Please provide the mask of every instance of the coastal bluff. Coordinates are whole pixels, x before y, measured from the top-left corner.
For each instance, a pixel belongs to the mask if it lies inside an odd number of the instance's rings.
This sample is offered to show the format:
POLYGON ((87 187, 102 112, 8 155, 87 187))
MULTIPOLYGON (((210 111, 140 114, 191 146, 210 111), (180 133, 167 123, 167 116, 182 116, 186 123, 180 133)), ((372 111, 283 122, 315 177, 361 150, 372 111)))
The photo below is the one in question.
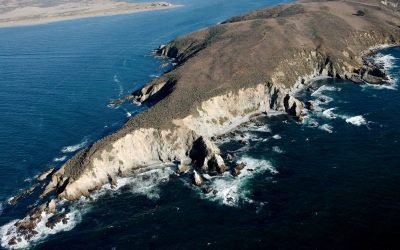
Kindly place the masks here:
POLYGON ((80 151, 60 168, 47 173, 39 179, 43 184, 39 205, 31 210, 27 216, 14 224, 9 230, 16 232, 7 244, 12 245, 21 240, 29 241, 35 234, 35 226, 48 216, 58 216, 54 223, 67 223, 61 215, 60 200, 74 201, 99 189, 106 184, 115 186, 119 178, 132 175, 139 170, 155 164, 172 163, 179 165, 193 165, 197 185, 201 186, 201 173, 211 171, 224 172, 227 168, 220 151, 214 143, 213 138, 227 133, 260 114, 278 111, 286 113, 294 119, 301 121, 305 104, 296 99, 295 92, 304 87, 315 77, 323 76, 350 80, 358 84, 386 84, 386 73, 367 57, 382 46, 397 46, 400 41, 400 14, 394 2, 369 0, 364 2, 348 1, 305 1, 263 9, 229 19, 222 23, 178 38, 158 49, 156 53, 174 60, 176 67, 128 96, 116 101, 116 105, 124 101, 151 102, 152 106, 142 113, 130 119, 123 128, 80 151))

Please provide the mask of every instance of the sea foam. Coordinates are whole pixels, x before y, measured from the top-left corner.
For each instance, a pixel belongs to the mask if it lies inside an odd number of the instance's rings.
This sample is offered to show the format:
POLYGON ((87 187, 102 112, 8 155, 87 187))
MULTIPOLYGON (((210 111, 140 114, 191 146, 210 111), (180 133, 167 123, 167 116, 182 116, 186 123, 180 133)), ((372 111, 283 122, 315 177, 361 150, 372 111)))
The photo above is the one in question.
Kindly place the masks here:
POLYGON ((71 153, 76 151, 86 146, 88 142, 88 139, 86 138, 84 138, 79 144, 63 147, 61 150, 62 153, 71 153))
POLYGON ((60 156, 62 157, 57 157, 52 160, 55 162, 62 162, 66 160, 67 156, 60 156))
MULTIPOLYGON (((147 170, 137 174, 131 177, 121 178, 117 180, 117 184, 114 188, 109 184, 104 185, 101 189, 94 192, 89 198, 83 197, 68 206, 67 204, 69 212, 65 214, 68 221, 65 225, 61 222, 56 224, 53 229, 47 227, 46 224, 52 215, 44 212, 42 214, 42 219, 34 230, 39 232, 28 241, 24 239, 13 246, 9 246, 8 243, 13 237, 18 235, 17 230, 14 224, 19 220, 12 221, 7 224, 0 227, 1 246, 5 248, 19 249, 24 248, 28 248, 49 236, 64 231, 68 231, 72 229, 81 222, 83 215, 89 211, 92 207, 93 202, 106 194, 117 195, 120 193, 122 187, 124 187, 124 191, 130 191, 131 193, 145 196, 150 199, 156 199, 160 198, 160 191, 159 184, 166 182, 173 173, 174 173, 170 165, 165 164, 161 165, 155 165, 147 170)), ((58 206, 65 207, 65 201, 58 201, 58 206)))
POLYGON ((387 71, 393 69, 395 66, 395 61, 398 59, 393 56, 394 55, 389 54, 385 55, 381 53, 377 53, 373 58, 374 62, 382 67, 387 71))
POLYGON ((220 203, 229 206, 239 206, 241 202, 254 202, 249 198, 250 192, 247 186, 250 180, 256 175, 262 173, 268 172, 272 174, 278 174, 278 171, 273 167, 271 163, 265 160, 257 159, 246 156, 244 156, 237 160, 237 162, 242 162, 246 164, 243 170, 241 170, 241 174, 234 178, 230 173, 226 173, 222 176, 212 177, 210 187, 217 192, 215 194, 211 193, 204 196, 209 199, 220 203))
POLYGON ((81 220, 82 211, 77 210, 79 209, 75 209, 69 213, 66 213, 66 218, 68 219, 68 223, 65 224, 61 223, 56 224, 53 229, 47 227, 46 224, 52 215, 44 212, 42 214, 42 219, 37 225, 35 229, 37 233, 28 241, 21 237, 21 241, 11 246, 7 244, 13 237, 18 236, 17 227, 14 225, 18 220, 12 221, 0 227, 1 246, 4 248, 15 249, 25 249, 31 247, 31 245, 37 243, 50 235, 65 231, 68 231, 74 228, 81 220))
POLYGON ((357 115, 359 116, 355 116, 348 118, 345 120, 346 122, 354 125, 357 126, 367 125, 367 121, 366 120, 362 115, 357 115))
POLYGON ((341 91, 341 89, 337 87, 325 85, 320 86, 316 91, 315 91, 310 95, 313 96, 321 96, 323 92, 330 91, 341 91))
POLYGON ((318 127, 318 128, 329 133, 333 133, 333 127, 331 125, 327 124, 324 124, 318 127))

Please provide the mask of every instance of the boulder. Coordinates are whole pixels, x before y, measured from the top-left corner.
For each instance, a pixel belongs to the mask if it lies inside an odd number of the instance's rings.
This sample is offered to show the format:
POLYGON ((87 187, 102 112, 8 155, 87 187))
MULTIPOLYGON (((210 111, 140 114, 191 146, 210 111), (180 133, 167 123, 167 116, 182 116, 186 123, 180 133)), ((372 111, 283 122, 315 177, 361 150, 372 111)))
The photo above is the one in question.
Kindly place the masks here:
POLYGON ((56 209, 56 203, 54 199, 51 200, 47 203, 45 211, 48 213, 55 213, 56 209))
POLYGON ((68 222, 68 218, 66 218, 66 214, 62 213, 60 214, 56 214, 49 218, 45 225, 49 228, 52 229, 56 226, 56 224, 60 223, 61 221, 64 225, 65 224, 68 222))
POLYGON ((236 165, 235 168, 235 169, 242 170, 243 170, 246 165, 245 163, 240 163, 236 165))
POLYGON ((308 101, 306 102, 305 103, 305 108, 309 110, 314 110, 314 105, 312 101, 308 101))
POLYGON ((228 153, 227 155, 226 153, 225 160, 230 161, 234 160, 233 159, 233 156, 232 155, 228 153))
POLYGON ((353 82, 359 84, 363 83, 363 81, 360 76, 361 75, 356 74, 352 74, 350 78, 349 79, 353 82))
POLYGON ((213 190, 213 188, 209 187, 204 187, 202 190, 204 194, 207 194, 212 192, 213 190))
POLYGON ((178 174, 182 174, 188 171, 188 166, 184 164, 179 164, 177 168, 177 172, 178 174))
POLYGON ((241 171, 240 169, 235 167, 235 168, 232 169, 232 175, 236 177, 236 176, 240 175, 241 171))
POLYGON ((16 205, 17 202, 24 197, 24 194, 22 193, 20 194, 19 194, 15 196, 8 200, 8 203, 11 205, 16 205))
POLYGON ((221 174, 224 173, 227 169, 227 168, 224 161, 220 155, 216 154, 214 154, 207 163, 207 168, 204 170, 212 171, 216 171, 221 174))
POLYGON ((203 180, 201 176, 195 171, 193 173, 193 184, 197 186, 201 186, 203 184, 203 180))

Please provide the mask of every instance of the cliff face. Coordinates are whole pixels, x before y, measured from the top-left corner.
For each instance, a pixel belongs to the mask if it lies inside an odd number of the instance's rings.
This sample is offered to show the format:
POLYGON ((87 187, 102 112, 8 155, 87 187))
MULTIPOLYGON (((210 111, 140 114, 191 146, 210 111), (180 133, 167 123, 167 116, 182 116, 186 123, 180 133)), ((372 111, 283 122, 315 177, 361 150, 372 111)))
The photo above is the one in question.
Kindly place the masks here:
MULTIPOLYGON (((55 190, 59 192, 58 197, 73 200, 78 198, 82 195, 89 195, 90 191, 99 188, 103 185, 112 181, 119 176, 127 176, 133 170, 153 164, 178 161, 188 158, 189 153, 195 140, 201 137, 209 138, 224 134, 245 122, 252 116, 273 110, 277 110, 289 113, 296 117, 300 117, 303 104, 281 89, 271 84, 260 84, 250 88, 244 88, 211 98, 200 103, 191 114, 180 119, 172 120, 169 128, 160 129, 149 127, 138 128, 128 132, 123 136, 107 143, 104 148, 96 151, 90 156, 89 161, 82 164, 83 170, 78 176, 74 173, 69 174, 65 172, 72 169, 71 161, 54 174, 44 193, 45 195, 55 190)), ((83 157, 88 157, 86 153, 83 157)))
MULTIPOLYGON (((131 119, 121 130, 80 152, 57 171, 53 173, 41 197, 74 200, 87 195, 107 183, 116 183, 118 176, 129 176, 133 171, 154 163, 181 161, 189 158, 204 171, 210 168, 224 169, 218 150, 209 139, 228 132, 255 115, 274 110, 286 112, 300 121, 303 104, 290 94, 296 89, 303 86, 313 77, 322 75, 362 82, 382 84, 385 77, 384 72, 363 58, 373 47, 389 44, 394 45, 400 42, 400 15, 393 6, 385 5, 371 0, 363 3, 344 1, 313 2, 285 5, 257 11, 231 19, 219 25, 177 39, 159 49, 158 53, 175 59, 178 66, 174 70, 155 80, 126 98, 114 102, 118 104, 126 99, 140 102, 159 101, 143 113, 131 119)), ((34 225, 41 219, 34 215, 48 210, 48 206, 41 206, 22 221, 34 225)), ((21 229, 21 238, 27 233, 21 229)))

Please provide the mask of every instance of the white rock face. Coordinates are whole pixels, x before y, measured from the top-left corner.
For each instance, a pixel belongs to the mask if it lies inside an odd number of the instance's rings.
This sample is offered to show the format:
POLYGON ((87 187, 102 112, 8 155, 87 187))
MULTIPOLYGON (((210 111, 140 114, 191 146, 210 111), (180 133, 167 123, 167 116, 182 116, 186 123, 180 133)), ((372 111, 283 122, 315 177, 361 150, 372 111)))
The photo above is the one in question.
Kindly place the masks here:
POLYGON ((193 173, 193 184, 197 186, 201 186, 203 183, 202 177, 195 171, 193 173))
MULTIPOLYGON (((218 149, 208 138, 226 133, 241 124, 248 121, 251 116, 271 111, 284 111, 299 117, 303 106, 298 100, 291 96, 284 90, 271 84, 260 84, 253 88, 242 89, 235 93, 231 92, 224 95, 217 96, 203 102, 197 109, 197 114, 190 115, 182 119, 173 121, 173 129, 165 130, 153 128, 141 128, 133 131, 100 149, 91 156, 84 160, 86 165, 82 173, 75 179, 69 179, 65 188, 58 197, 73 200, 78 198, 82 195, 88 195, 90 191, 100 187, 120 175, 129 175, 132 170, 158 163, 166 163, 187 158, 195 140, 201 137, 205 138, 204 142, 210 151, 206 156, 205 165, 213 156, 217 161, 218 166, 225 165, 218 149)), ((64 181, 65 165, 58 172, 53 175, 52 180, 46 188, 45 194, 60 186, 60 182, 64 181)))

